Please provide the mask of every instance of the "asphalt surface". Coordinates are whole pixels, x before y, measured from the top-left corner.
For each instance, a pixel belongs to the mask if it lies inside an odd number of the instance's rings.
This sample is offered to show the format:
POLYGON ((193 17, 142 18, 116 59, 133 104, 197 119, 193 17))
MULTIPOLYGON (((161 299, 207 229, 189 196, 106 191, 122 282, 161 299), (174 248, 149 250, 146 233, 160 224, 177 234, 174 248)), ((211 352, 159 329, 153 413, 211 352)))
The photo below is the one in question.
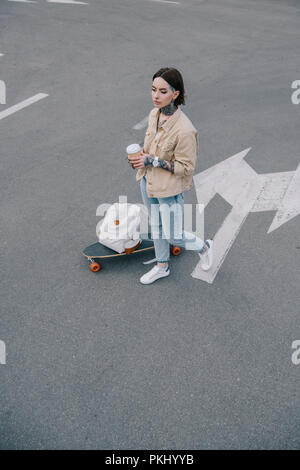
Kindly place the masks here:
MULTIPOLYGON (((93 274, 80 251, 96 239, 96 209, 100 204, 117 202, 119 195, 127 195, 129 202, 142 202, 134 170, 126 163, 125 147, 132 142, 143 142, 145 129, 133 129, 152 109, 151 92, 152 76, 159 67, 175 66, 183 73, 188 103, 182 108, 199 131, 200 151, 196 174, 246 148, 253 148, 245 159, 259 173, 294 171, 299 163, 299 136, 300 106, 291 102, 291 82, 299 79, 299 1, 243 0, 181 1, 179 5, 143 0, 90 0, 88 5, 51 4, 41 0, 31 4, 2 1, 0 5, 0 77, 6 83, 6 104, 0 104, 1 111, 41 92, 48 97, 0 121, 1 159, 0 189, 1 207, 1 298, 0 339, 6 343, 6 364, 0 365, 0 448, 5 449, 294 449, 300 448, 300 365, 292 363, 292 342, 300 339, 299 299, 300 217, 296 217, 267 235, 275 211, 250 213, 212 285, 190 277, 197 261, 191 251, 170 260, 171 276, 144 287, 138 280, 150 267, 141 263, 152 256, 123 257, 103 263, 103 270, 93 274)), ((217 195, 205 211, 205 234, 213 236, 231 207, 217 195)), ((185 202, 196 203, 194 188, 185 194, 185 202)))

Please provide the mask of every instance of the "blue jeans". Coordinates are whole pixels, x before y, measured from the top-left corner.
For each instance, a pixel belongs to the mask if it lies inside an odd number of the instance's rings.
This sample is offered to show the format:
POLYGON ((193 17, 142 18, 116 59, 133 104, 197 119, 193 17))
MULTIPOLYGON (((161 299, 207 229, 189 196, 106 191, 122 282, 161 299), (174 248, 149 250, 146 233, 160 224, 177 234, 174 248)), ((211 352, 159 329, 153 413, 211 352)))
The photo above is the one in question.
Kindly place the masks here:
POLYGON ((146 179, 144 175, 140 181, 140 187, 143 201, 148 210, 156 257, 157 262, 162 263, 168 262, 170 257, 170 244, 179 246, 189 250, 193 250, 198 252, 203 248, 204 244, 203 240, 191 233, 183 230, 184 200, 184 192, 180 193, 174 196, 162 198, 149 198, 146 191, 146 179))

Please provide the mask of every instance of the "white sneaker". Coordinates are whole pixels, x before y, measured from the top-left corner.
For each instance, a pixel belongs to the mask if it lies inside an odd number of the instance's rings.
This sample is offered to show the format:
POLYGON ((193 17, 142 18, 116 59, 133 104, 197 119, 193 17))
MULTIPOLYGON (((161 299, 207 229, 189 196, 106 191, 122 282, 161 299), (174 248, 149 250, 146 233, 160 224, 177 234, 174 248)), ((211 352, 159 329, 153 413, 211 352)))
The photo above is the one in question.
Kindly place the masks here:
POLYGON ((140 282, 143 284, 149 284, 160 278, 168 276, 170 273, 169 267, 166 268, 168 269, 162 268, 156 265, 147 273, 143 275, 140 279, 140 282))
POLYGON ((206 271, 210 269, 212 267, 213 261, 213 241, 209 239, 207 240, 206 240, 209 244, 210 247, 202 256, 199 252, 200 259, 200 263, 202 270, 206 271))

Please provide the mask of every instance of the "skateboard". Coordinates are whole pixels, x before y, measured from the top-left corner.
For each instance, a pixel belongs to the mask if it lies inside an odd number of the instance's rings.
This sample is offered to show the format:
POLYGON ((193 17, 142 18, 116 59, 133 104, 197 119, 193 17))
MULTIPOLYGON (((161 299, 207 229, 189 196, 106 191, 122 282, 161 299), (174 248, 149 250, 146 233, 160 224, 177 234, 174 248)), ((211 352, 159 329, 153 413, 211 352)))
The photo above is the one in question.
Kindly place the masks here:
MULTIPOLYGON (((113 258, 121 256, 128 256, 139 253, 145 253, 149 251, 154 249, 154 245, 152 240, 142 239, 139 245, 135 250, 130 253, 125 252, 119 253, 103 245, 99 242, 90 245, 83 250, 82 254, 87 258, 90 263, 90 269, 94 272, 96 272, 103 268, 95 259, 104 259, 113 258)), ((177 246, 171 246, 171 253, 176 256, 181 253, 181 248, 177 246)))

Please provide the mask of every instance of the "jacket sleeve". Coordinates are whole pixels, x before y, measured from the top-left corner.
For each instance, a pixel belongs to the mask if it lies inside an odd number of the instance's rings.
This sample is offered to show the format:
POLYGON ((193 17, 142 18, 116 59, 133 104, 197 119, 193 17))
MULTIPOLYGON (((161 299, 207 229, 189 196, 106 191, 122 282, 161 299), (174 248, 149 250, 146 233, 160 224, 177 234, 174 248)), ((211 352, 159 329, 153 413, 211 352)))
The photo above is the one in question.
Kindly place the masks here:
POLYGON ((179 135, 177 144, 174 150, 174 175, 180 177, 192 175, 195 169, 198 152, 198 136, 192 132, 188 132, 179 135))

